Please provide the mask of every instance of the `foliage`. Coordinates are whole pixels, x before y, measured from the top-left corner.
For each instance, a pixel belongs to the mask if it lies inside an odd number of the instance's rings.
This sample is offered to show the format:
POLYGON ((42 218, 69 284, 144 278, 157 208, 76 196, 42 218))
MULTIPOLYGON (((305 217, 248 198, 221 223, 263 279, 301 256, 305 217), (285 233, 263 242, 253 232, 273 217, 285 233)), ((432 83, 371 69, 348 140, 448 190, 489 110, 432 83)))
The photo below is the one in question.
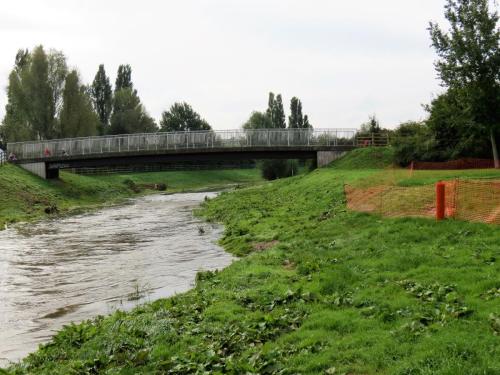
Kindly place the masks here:
POLYGON ((283 160, 280 159, 276 160, 265 160, 259 161, 258 165, 261 171, 262 177, 268 180, 273 180, 287 177, 299 174, 298 173, 298 162, 295 160, 283 160))
MULTIPOLYGON (((450 24, 450 32, 445 32, 436 23, 431 23, 429 29, 433 45, 440 59, 436 63, 436 69, 443 85, 449 89, 448 96, 441 100, 435 101, 434 105, 430 107, 431 114, 435 111, 443 111, 443 103, 465 119, 465 124, 459 120, 454 122, 455 129, 459 131, 459 138, 463 139, 468 135, 485 138, 489 134, 494 157, 499 167, 496 139, 500 132, 500 30, 498 26, 498 12, 489 12, 488 0, 448 0, 445 9, 445 16, 450 24)), ((434 116, 436 121, 438 116, 434 116)))
POLYGON ((184 131, 211 130, 211 126, 187 103, 183 102, 184 103, 174 103, 169 110, 162 113, 162 117, 160 121, 160 130, 165 132, 184 131))
POLYGON ((113 100, 113 112, 111 117, 109 133, 114 134, 144 133, 157 131, 157 127, 153 118, 150 117, 146 111, 139 98, 136 90, 129 87, 121 89, 115 92, 113 100))
MULTIPOLYGON (((60 131, 67 125, 61 123, 61 116, 64 116, 64 122, 68 122, 70 118, 80 118, 83 123, 77 127, 81 129, 75 133, 88 135, 96 133, 92 130, 95 124, 93 110, 88 104, 88 95, 84 89, 80 87, 79 82, 75 82, 75 72, 68 73, 66 58, 62 52, 55 50, 50 50, 47 54, 42 46, 38 46, 31 53, 27 50, 21 50, 17 53, 14 67, 9 76, 9 83, 7 89, 8 102, 6 106, 6 113, 0 128, 0 137, 4 142, 11 141, 21 141, 39 139, 50 139, 56 137, 64 136, 65 132, 60 131), (69 82, 70 84, 67 91, 64 86, 69 82), (65 103, 65 99, 72 102, 65 103), (75 105, 82 106, 77 109, 75 105), (69 95, 72 91, 75 95, 69 95)), ((74 126, 76 120, 72 120, 74 126)))
POLYGON ((81 85, 77 71, 73 69, 66 77, 63 95, 63 105, 60 116, 57 134, 58 138, 66 138, 96 135, 98 124, 98 118, 93 109, 90 96, 85 86, 81 85))
POLYGON ((382 132, 382 129, 378 120, 375 114, 371 116, 370 115, 368 122, 362 124, 360 128, 360 132, 363 133, 368 133, 372 134, 373 133, 377 134, 382 132))
POLYGON ((267 113, 257 111, 253 111, 250 117, 243 125, 243 129, 268 129, 272 127, 272 123, 267 113))
POLYGON ((118 69, 117 75, 115 83, 115 92, 124 89, 133 89, 133 85, 131 76, 132 72, 131 66, 127 64, 128 65, 120 65, 118 69))
POLYGON ((271 122, 271 128, 283 129, 286 128, 286 119, 281 94, 275 95, 270 91, 268 101, 268 108, 266 112, 271 122))
POLYGON ((107 133, 112 109, 112 90, 109 78, 106 74, 103 63, 99 67, 91 87, 92 103, 93 101, 94 108, 100 120, 99 129, 99 134, 103 135, 107 133))
POLYGON ((499 256, 498 228, 486 225, 448 221, 437 224, 431 219, 387 219, 346 211, 342 184, 373 174, 365 170, 350 171, 327 168, 309 174, 222 194, 204 204, 201 213, 210 220, 224 223, 226 227, 222 243, 228 251, 247 256, 220 272, 203 273, 198 276, 195 288, 187 293, 141 306, 128 313, 121 312, 63 328, 52 340, 22 362, 8 369, 11 374, 121 373, 220 374, 225 373, 248 374, 494 374, 499 367, 500 349, 498 342, 500 300, 489 291, 498 287, 499 264, 490 260, 499 256), (267 250, 256 250, 255 243, 273 243, 267 250))
POLYGON ((291 100, 290 109, 290 113, 288 125, 289 128, 312 128, 312 126, 309 122, 308 116, 302 114, 302 105, 301 100, 294 96, 291 100))
POLYGON ((391 144, 394 150, 394 162, 400 165, 405 166, 409 165, 412 161, 435 161, 446 160, 450 157, 449 150, 438 148, 436 139, 432 130, 428 127, 426 123, 416 122, 408 122, 399 125, 393 134, 391 144))

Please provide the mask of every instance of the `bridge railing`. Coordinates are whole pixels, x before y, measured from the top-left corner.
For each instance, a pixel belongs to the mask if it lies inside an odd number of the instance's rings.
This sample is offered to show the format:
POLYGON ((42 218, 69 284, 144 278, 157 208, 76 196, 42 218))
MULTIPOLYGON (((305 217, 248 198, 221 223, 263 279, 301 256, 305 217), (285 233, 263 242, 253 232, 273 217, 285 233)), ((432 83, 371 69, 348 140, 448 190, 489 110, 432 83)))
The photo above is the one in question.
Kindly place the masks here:
POLYGON ((7 146, 9 152, 13 152, 18 160, 48 158, 58 156, 95 155, 111 153, 150 151, 223 148, 280 147, 316 146, 356 146, 356 131, 352 129, 256 129, 249 130, 201 131, 144 133, 123 135, 104 136, 37 141, 10 143, 7 146))

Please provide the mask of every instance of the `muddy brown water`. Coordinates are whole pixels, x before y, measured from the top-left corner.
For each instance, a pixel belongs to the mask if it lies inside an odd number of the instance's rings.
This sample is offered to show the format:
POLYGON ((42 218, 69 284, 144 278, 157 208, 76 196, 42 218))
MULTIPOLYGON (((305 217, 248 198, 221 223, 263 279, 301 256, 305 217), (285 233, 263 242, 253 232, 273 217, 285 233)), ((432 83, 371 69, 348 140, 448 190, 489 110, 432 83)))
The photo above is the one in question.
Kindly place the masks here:
POLYGON ((216 193, 188 193, 150 196, 132 200, 126 205, 108 208, 95 212, 31 224, 22 224, 0 232, 0 367, 17 360, 36 349, 39 344, 49 341, 52 335, 64 325, 120 310, 128 310, 139 304, 185 291, 192 287, 197 271, 219 269, 229 265, 233 258, 215 243, 221 234, 221 227, 206 223, 194 217, 192 211, 206 196, 213 197, 216 193))

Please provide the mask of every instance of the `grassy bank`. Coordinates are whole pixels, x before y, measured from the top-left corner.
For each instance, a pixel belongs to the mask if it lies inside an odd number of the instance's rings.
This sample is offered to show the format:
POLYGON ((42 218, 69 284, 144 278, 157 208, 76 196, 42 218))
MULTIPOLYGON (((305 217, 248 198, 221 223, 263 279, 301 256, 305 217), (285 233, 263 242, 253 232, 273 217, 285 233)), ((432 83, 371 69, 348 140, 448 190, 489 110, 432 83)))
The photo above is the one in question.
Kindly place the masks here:
POLYGON ((222 242, 227 250, 244 258, 219 273, 199 273, 195 288, 190 292, 142 306, 128 313, 118 312, 112 315, 65 328, 48 344, 8 371, 13 374, 33 373, 48 374, 96 373, 117 374, 298 374, 500 374, 500 265, 500 227, 454 221, 436 222, 424 219, 388 219, 346 211, 342 184, 371 176, 376 170, 347 170, 333 167, 315 171, 309 174, 226 193, 205 203, 200 213, 209 220, 225 223, 226 229, 222 242))
POLYGON ((214 189, 221 188, 230 184, 241 184, 254 183, 261 180, 258 170, 251 169, 239 170, 168 172, 141 173, 131 174, 116 174, 104 176, 83 176, 62 172, 60 180, 52 181, 43 180, 13 165, 5 165, 0 167, 0 230, 8 223, 37 219, 47 216, 46 211, 64 213, 77 208, 88 208, 115 203, 138 194, 145 193, 155 184, 163 183, 167 185, 167 192, 175 192, 202 189, 214 189))

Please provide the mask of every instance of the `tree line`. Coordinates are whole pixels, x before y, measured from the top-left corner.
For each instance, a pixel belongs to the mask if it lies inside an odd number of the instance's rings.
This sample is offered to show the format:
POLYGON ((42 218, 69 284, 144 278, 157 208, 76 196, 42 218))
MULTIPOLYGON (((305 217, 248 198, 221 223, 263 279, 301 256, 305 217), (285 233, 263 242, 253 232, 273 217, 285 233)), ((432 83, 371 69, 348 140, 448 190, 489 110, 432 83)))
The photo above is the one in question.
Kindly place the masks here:
POLYGON ((15 57, 14 66, 8 77, 7 100, 5 115, 0 125, 0 142, 5 143, 10 142, 114 134, 123 134, 162 131, 208 130, 212 127, 186 102, 175 103, 167 110, 163 111, 159 124, 149 115, 141 101, 132 81, 132 69, 130 65, 119 65, 114 89, 103 65, 99 66, 93 82, 89 85, 83 83, 77 70, 69 68, 64 53, 53 49, 47 51, 40 45, 31 50, 19 50, 15 57))
MULTIPOLYGON (((283 129, 287 128, 286 117, 281 94, 276 95, 272 92, 270 92, 268 98, 268 106, 266 111, 253 111, 248 120, 243 125, 243 129, 283 129)), ((290 114, 288 118, 288 128, 313 128, 309 121, 308 115, 302 115, 302 103, 299 98, 293 97, 290 102, 290 114)))
POLYGON ((448 0, 445 6, 445 16, 449 23, 449 30, 444 30, 436 23, 430 23, 429 29, 432 45, 438 56, 435 66, 438 76, 445 91, 434 99, 425 108, 429 115, 425 121, 403 123, 393 133, 396 161, 405 166, 414 160, 433 161, 441 161, 465 157, 475 157, 494 158, 496 168, 500 168, 497 141, 500 136, 500 33, 498 11, 490 11, 488 0, 448 0))

